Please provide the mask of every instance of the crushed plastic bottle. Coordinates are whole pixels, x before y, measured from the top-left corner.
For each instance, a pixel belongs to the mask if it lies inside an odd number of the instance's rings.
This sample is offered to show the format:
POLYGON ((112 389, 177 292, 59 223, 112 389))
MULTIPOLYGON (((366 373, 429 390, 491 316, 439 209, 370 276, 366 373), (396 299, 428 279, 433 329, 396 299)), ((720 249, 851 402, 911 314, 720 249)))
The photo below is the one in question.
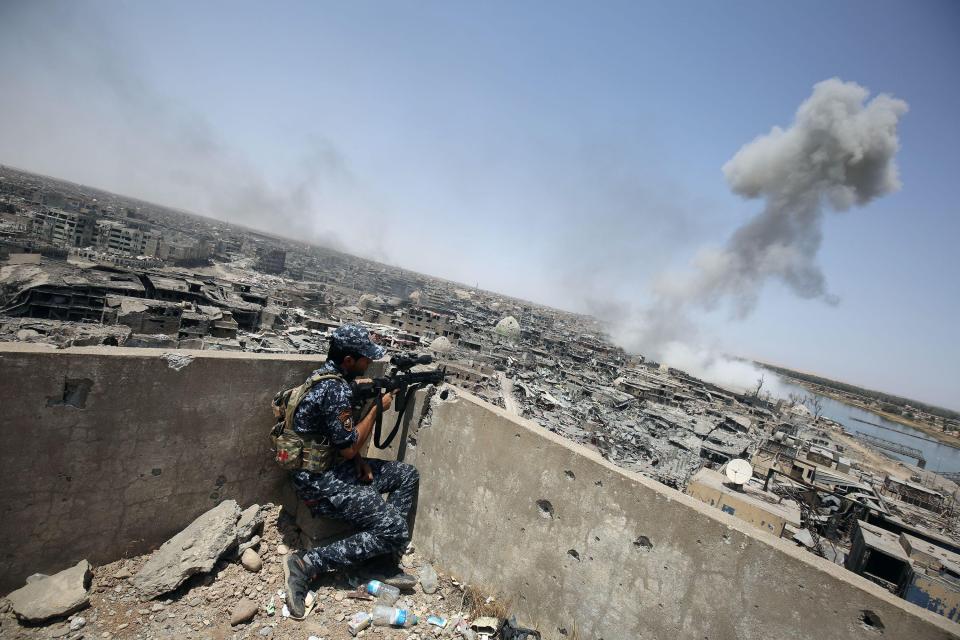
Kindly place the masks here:
POLYGON ((372 621, 374 625, 382 626, 409 627, 418 624, 418 617, 405 609, 399 609, 392 607, 379 604, 373 608, 373 617, 372 621))
POLYGON ((378 598, 378 603, 392 606, 398 599, 400 595, 400 590, 396 587, 389 585, 377 580, 371 580, 366 586, 366 592, 378 598))

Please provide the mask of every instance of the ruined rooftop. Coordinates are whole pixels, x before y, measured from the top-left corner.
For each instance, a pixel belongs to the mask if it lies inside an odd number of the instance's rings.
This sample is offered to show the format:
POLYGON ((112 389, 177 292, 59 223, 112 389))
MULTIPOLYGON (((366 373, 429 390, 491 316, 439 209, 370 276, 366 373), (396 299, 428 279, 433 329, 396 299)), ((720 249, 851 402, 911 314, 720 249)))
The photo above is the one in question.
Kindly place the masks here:
MULTIPOLYGON (((955 623, 897 598, 882 587, 681 492, 613 464, 598 453, 454 387, 448 397, 418 395, 405 456, 421 471, 422 487, 414 543, 418 562, 432 563, 441 577, 443 599, 456 599, 459 585, 481 585, 547 638, 707 637, 728 638, 875 638, 879 632, 890 637, 958 638, 955 623)), ((1 560, 5 591, 20 588, 31 573, 55 574, 86 559, 93 566, 96 610, 85 609, 88 627, 121 639, 183 633, 189 637, 303 637, 314 632, 267 614, 269 575, 265 582, 228 558, 210 582, 193 584, 186 592, 139 604, 117 573, 135 573, 149 554, 212 508, 234 499, 238 505, 284 503, 284 477, 269 460, 263 425, 269 423, 269 399, 275 390, 303 377, 318 364, 313 356, 93 347, 50 350, 37 345, 15 344, 0 348, 0 394, 12 400, 0 420, 0 507, 5 515, 0 533, 10 543, 1 560), (255 627, 229 625, 232 611, 241 598, 253 599, 255 627), (194 597, 219 603, 205 620, 191 614, 194 597)), ((319 586, 326 606, 308 620, 341 638, 348 582, 319 586)), ((272 567, 278 552, 275 529, 266 529, 262 561, 272 567)), ((41 638, 39 628, 22 626, 6 613, 2 629, 41 638)), ((428 600, 414 594, 414 604, 454 614, 460 607, 428 600)), ((63 637, 75 638, 86 633, 64 621, 53 627, 63 637)), ((378 455, 397 456, 396 447, 378 455)))

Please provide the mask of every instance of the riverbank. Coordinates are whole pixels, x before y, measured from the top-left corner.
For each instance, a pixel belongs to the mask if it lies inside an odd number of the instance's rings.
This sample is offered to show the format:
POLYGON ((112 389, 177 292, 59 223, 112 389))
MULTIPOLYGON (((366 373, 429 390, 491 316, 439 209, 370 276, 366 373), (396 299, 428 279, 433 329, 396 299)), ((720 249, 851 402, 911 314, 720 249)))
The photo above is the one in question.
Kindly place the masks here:
POLYGON ((837 390, 779 373, 792 383, 802 387, 808 391, 830 398, 838 402, 846 404, 879 416, 887 420, 919 431, 941 443, 960 447, 960 436, 946 433, 933 424, 907 418, 878 409, 859 397, 839 392, 837 390))

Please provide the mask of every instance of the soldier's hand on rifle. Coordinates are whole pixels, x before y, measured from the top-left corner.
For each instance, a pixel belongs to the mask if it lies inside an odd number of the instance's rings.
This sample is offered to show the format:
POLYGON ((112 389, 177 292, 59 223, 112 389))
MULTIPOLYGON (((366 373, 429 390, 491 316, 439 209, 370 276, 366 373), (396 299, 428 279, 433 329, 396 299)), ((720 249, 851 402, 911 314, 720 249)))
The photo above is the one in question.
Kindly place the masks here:
POLYGON ((381 396, 381 400, 383 411, 386 412, 390 408, 394 397, 394 392, 385 393, 381 396))
POLYGON ((367 485, 373 481, 373 475, 371 467, 368 463, 358 456, 355 464, 359 481, 367 485))

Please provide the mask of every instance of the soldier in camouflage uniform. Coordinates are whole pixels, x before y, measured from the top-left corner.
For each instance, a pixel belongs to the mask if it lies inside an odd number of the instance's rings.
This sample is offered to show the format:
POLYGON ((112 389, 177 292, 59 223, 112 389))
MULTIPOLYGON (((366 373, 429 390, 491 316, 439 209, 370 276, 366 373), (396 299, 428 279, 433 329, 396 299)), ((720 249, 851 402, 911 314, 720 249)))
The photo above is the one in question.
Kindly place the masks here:
MULTIPOLYGON (((372 360, 382 358, 385 350, 371 341, 366 330, 356 325, 344 325, 333 333, 327 361, 318 373, 338 373, 341 377, 319 381, 301 400, 294 415, 293 429, 299 434, 325 440, 339 453, 338 460, 326 471, 315 473, 301 469, 292 472, 292 482, 298 496, 305 501, 315 516, 339 519, 350 523, 358 530, 356 534, 328 545, 289 555, 285 560, 287 604, 292 617, 299 618, 305 614, 304 600, 309 582, 320 574, 385 554, 390 564, 386 581, 401 587, 413 587, 416 579, 398 570, 396 562, 410 540, 420 477, 413 466, 398 461, 364 460, 360 452, 371 434, 377 411, 376 405, 356 425, 353 419, 349 381, 363 374, 372 360), (385 502, 381 493, 391 494, 385 502)), ((392 395, 388 394, 382 397, 383 411, 391 407, 392 395)))

